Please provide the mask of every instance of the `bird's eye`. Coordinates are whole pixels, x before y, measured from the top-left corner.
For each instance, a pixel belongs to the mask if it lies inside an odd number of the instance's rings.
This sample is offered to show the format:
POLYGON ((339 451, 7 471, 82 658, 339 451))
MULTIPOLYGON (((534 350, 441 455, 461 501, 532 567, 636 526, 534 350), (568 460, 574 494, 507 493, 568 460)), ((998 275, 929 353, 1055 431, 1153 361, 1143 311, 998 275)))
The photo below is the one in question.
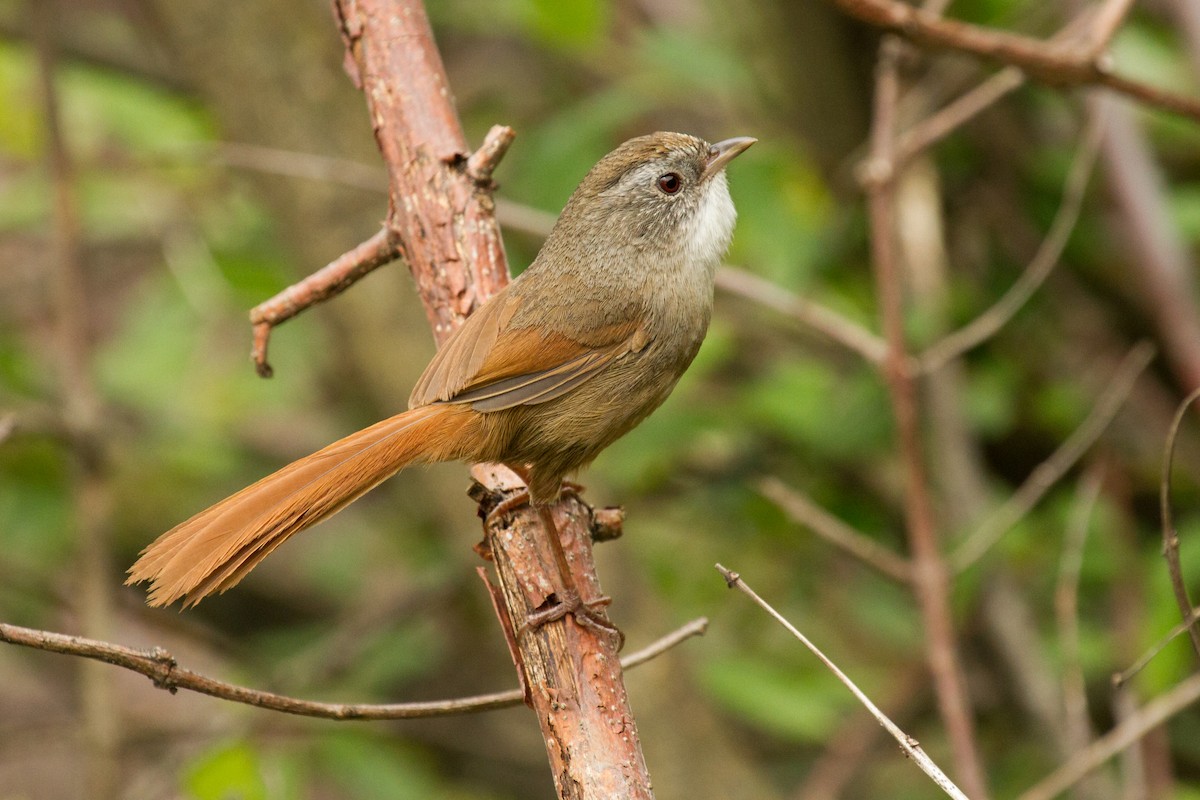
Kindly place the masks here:
POLYGON ((670 172, 660 176, 657 180, 657 186, 664 194, 672 195, 678 192, 682 185, 682 180, 679 174, 674 172, 670 172))

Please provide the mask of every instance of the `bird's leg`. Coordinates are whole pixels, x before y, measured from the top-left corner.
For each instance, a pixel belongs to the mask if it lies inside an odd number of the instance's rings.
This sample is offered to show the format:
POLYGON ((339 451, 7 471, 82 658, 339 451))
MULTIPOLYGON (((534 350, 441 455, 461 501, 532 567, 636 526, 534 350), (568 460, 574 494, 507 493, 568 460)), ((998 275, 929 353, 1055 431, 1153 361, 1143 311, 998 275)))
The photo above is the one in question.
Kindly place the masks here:
POLYGON ((611 597, 603 596, 588 601, 583 600, 576 584, 549 506, 535 505, 537 511, 549 538, 564 589, 556 603, 530 614, 519 631, 518 635, 528 629, 535 629, 548 622, 558 619, 570 613, 578 624, 599 633, 614 635, 619 639, 618 650, 624 644, 624 634, 608 620, 602 609, 612 603, 611 597))
MULTIPOLYGON (((624 634, 606 618, 602 609, 613 601, 606 596, 584 601, 576 584, 549 505, 534 505, 548 537, 563 589, 548 607, 532 612, 518 630, 518 636, 528 630, 535 629, 546 623, 571 614, 578 624, 598 632, 617 636, 623 646, 624 634)), ((519 507, 532 504, 528 490, 524 489, 514 493, 496 505, 487 515, 485 522, 490 525, 495 518, 503 518, 519 507)), ((563 491, 577 497, 582 487, 576 484, 563 481, 563 491)), ((529 485, 528 469, 515 469, 509 466, 529 485)))

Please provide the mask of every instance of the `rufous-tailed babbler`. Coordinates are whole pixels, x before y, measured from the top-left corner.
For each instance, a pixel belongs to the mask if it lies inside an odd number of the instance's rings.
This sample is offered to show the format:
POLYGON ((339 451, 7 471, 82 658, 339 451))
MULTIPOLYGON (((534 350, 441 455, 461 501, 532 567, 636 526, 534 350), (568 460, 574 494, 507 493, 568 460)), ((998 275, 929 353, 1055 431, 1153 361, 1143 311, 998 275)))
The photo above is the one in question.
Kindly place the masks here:
MULTIPOLYGON (((665 400, 698 351, 711 319, 715 270, 730 244, 736 216, 724 171, 729 162, 757 140, 743 136, 711 144, 690 135, 661 132, 630 139, 600 160, 576 188, 531 266, 472 314, 438 351, 411 393, 408 410, 346 437, 275 472, 174 527, 147 547, 129 571, 128 583, 150 581, 149 604, 163 606, 181 598, 190 606, 211 593, 228 590, 285 540, 331 515, 410 464, 455 460, 504 463, 527 482, 527 501, 539 511, 563 571, 565 561, 549 509, 558 498, 564 477, 592 461, 606 447, 641 422, 665 400)), ((568 572, 564 573, 565 594, 534 623, 572 614, 577 621, 591 620, 594 601, 582 603, 568 572)))

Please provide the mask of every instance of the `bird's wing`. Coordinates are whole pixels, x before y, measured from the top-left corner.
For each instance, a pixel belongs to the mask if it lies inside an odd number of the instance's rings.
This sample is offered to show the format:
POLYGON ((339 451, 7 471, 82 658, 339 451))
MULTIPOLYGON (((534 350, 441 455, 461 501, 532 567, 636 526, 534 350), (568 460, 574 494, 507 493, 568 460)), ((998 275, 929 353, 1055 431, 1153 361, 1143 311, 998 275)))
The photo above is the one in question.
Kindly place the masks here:
POLYGON ((480 308, 447 342, 435 356, 414 388, 409 402, 410 408, 435 402, 469 403, 477 411, 494 411, 517 406, 543 403, 560 396, 584 382, 617 357, 645 346, 646 338, 635 319, 618 322, 583 332, 551 333, 532 327, 513 327, 509 325, 519 299, 505 291, 480 308))

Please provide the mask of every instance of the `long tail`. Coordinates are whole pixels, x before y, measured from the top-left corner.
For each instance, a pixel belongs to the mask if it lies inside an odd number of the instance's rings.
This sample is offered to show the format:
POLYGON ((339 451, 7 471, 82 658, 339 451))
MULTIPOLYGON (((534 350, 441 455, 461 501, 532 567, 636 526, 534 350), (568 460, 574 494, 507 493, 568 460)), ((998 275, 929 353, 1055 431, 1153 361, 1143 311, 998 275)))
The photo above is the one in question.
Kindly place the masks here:
POLYGON ((467 455, 476 413, 461 405, 430 405, 399 414, 342 439, 271 474, 168 531, 142 551, 137 562, 130 569, 126 584, 151 581, 148 603, 157 607, 185 597, 185 606, 193 605, 209 594, 230 589, 273 550, 291 536, 327 518, 407 465, 458 459, 467 455))

